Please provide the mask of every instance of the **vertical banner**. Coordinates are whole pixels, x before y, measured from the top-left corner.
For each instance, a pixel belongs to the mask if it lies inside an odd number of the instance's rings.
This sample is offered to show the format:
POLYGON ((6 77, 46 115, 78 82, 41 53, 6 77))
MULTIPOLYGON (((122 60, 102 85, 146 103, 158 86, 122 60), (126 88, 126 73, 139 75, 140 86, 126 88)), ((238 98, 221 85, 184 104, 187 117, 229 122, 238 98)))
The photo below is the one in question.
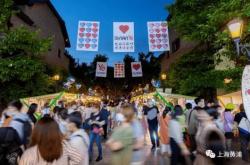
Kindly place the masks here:
POLYGON ((163 22, 159 21, 157 22, 149 22, 147 23, 148 29, 148 37, 149 47, 149 51, 153 52, 156 51, 168 51, 170 50, 169 43, 168 27, 167 22, 163 22))
POLYGON ((142 77, 143 76, 141 62, 132 62, 131 65, 132 77, 142 77))
POLYGON ((77 42, 77 47, 76 49, 80 51, 98 51, 99 34, 100 24, 99 22, 87 21, 79 21, 78 27, 77 42))
POLYGON ((242 77, 242 95, 244 107, 248 120, 250 120, 250 65, 246 65, 248 66, 245 66, 242 77))
POLYGON ((113 51, 116 52, 134 52, 135 47, 134 42, 134 23, 132 22, 113 22, 113 51))
POLYGON ((96 67, 96 77, 107 77, 107 63, 105 62, 97 62, 96 67))
POLYGON ((114 78, 124 78, 125 76, 125 67, 124 63, 116 63, 114 66, 114 78))

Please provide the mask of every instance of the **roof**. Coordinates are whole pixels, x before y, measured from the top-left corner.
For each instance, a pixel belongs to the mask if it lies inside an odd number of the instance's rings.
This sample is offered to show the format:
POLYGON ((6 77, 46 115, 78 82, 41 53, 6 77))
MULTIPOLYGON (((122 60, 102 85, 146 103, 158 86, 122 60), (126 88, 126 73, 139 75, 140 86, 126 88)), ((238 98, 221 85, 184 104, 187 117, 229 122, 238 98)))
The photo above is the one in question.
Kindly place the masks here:
MULTIPOLYGON (((70 43, 69 37, 67 31, 66 26, 64 21, 57 11, 53 5, 50 1, 51 0, 14 0, 15 2, 15 4, 20 5, 32 5, 36 3, 46 3, 50 9, 56 17, 58 21, 64 37, 65 47, 69 47, 71 46, 70 43)), ((25 17, 27 20, 28 15, 27 17, 25 17)))

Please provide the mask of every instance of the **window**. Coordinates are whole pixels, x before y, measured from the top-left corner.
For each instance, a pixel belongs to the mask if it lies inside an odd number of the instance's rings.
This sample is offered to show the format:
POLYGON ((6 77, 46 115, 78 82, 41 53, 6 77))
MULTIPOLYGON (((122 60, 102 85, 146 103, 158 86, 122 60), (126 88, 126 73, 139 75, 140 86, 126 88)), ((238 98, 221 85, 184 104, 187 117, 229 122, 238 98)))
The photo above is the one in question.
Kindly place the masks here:
POLYGON ((172 53, 176 52, 180 47, 180 38, 175 39, 172 43, 172 53))
POLYGON ((62 50, 58 49, 58 58, 61 58, 61 51, 62 50))

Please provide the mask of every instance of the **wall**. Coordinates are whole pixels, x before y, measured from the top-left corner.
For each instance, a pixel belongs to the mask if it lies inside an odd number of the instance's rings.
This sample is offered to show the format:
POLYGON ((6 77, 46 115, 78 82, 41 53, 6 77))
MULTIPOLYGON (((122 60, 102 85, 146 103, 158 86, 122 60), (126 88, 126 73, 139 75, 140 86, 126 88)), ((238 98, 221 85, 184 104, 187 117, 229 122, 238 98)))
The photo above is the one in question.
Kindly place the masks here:
POLYGON ((165 53, 165 55, 162 59, 161 64, 161 72, 168 72, 172 63, 173 63, 179 58, 183 55, 189 52, 195 48, 198 44, 193 42, 188 41, 184 41, 184 40, 180 38, 176 31, 170 28, 169 29, 169 35, 170 51, 165 53), (180 39, 180 43, 179 48, 178 50, 174 52, 172 43, 178 39, 178 38, 180 39))
POLYGON ((43 38, 48 37, 52 37, 52 46, 50 50, 47 54, 43 55, 45 60, 48 65, 54 67, 59 67, 68 70, 69 63, 69 59, 64 55, 65 45, 63 34, 59 23, 56 17, 50 9, 46 3, 37 3, 32 6, 23 6, 22 8, 23 12, 29 16, 32 20, 34 23, 33 27, 26 24, 19 18, 15 16, 12 17, 11 22, 14 26, 15 27, 22 25, 27 26, 29 29, 34 30, 40 30, 39 35, 43 38), (58 56, 58 52, 60 49, 60 57, 58 56))

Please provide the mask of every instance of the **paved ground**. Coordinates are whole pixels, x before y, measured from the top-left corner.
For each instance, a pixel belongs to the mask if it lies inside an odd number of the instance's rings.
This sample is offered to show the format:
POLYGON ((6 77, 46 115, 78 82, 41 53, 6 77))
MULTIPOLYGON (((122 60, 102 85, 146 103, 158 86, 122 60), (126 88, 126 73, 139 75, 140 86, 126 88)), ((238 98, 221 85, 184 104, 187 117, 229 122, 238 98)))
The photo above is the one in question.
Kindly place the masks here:
MULTIPOLYGON (((158 149, 155 151, 151 152, 151 148, 149 138, 147 138, 145 146, 145 156, 146 158, 145 165, 170 165, 170 161, 169 158, 163 158, 160 154, 160 150, 158 149)), ((92 165, 109 165, 111 154, 109 150, 103 145, 103 160, 97 163, 93 161, 91 164, 92 165)), ((247 163, 241 160, 241 158, 233 158, 229 160, 228 160, 226 164, 227 165, 250 165, 250 161, 249 163, 247 163)), ((239 141, 237 138, 235 141, 234 139, 233 145, 234 151, 240 151, 239 145, 239 141)), ((95 155, 93 159, 95 160, 97 155, 96 156, 97 148, 95 146, 94 149, 94 155, 95 155)), ((250 158, 250 155, 249 156, 250 158)))

